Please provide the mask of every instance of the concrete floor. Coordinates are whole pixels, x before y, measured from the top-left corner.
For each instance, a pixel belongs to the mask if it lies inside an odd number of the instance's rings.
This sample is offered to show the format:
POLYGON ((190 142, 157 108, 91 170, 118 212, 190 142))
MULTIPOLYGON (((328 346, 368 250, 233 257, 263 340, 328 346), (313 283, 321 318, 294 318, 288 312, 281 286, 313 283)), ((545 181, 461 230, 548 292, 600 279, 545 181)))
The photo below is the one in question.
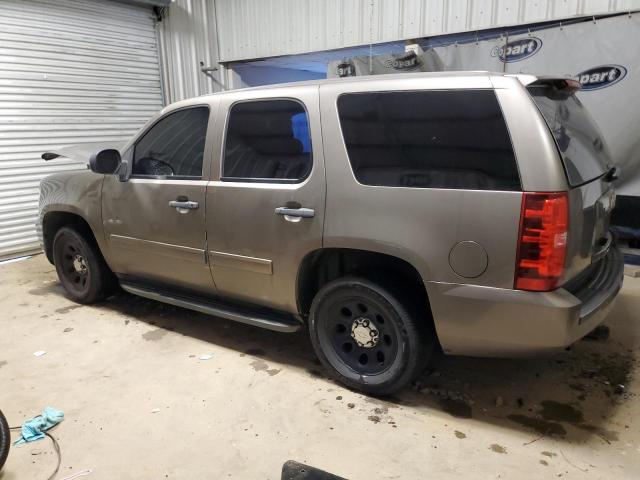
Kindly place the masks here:
MULTIPOLYGON (((80 306, 66 299, 52 267, 43 256, 0 266, 0 408, 14 426, 50 405, 65 411, 66 419, 51 431, 61 445, 62 466, 57 479, 90 469, 87 479, 231 478, 251 480, 279 479, 282 464, 290 458, 354 480, 438 478, 640 478, 640 408, 638 370, 640 354, 640 278, 628 278, 609 321, 612 336, 607 340, 578 342, 571 351, 552 358, 517 361, 438 357, 417 388, 407 389, 386 402, 354 393, 323 377, 305 332, 289 335, 260 330, 123 294, 97 306, 80 306), (614 394, 615 384, 625 384, 625 394, 614 394), (48 353, 38 358, 32 354, 40 349, 48 353), (213 354, 210 360, 199 360, 202 354, 213 354)), ((56 465, 51 442, 47 439, 12 449, 0 480, 45 479, 56 465)))

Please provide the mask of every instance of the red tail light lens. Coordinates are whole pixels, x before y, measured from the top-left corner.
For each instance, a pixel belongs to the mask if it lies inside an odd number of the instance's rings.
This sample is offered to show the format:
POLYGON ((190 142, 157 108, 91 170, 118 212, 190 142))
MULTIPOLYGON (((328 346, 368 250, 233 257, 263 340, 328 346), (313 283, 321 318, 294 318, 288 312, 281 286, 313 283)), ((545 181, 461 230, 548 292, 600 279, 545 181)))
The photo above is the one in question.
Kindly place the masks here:
POLYGON ((524 192, 521 211, 519 238, 514 288, 518 289, 536 291, 548 291, 556 288, 559 280, 563 273, 567 242, 568 222, 568 200, 566 192, 556 193, 530 193, 524 192))

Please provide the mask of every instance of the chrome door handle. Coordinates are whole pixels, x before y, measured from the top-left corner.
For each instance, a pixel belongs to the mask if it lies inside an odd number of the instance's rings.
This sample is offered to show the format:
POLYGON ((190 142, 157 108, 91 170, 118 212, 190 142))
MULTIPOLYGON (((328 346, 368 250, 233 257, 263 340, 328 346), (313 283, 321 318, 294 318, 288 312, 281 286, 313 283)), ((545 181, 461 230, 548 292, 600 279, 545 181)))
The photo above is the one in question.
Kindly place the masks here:
POLYGON ((177 209, 188 209, 190 210, 199 208, 199 203, 195 201, 179 201, 175 200, 177 201, 171 201, 169 202, 169 206, 177 209))
POLYGON ((280 215, 292 217, 311 218, 315 216, 315 210, 308 208, 296 208, 280 207, 275 208, 275 214, 280 215))

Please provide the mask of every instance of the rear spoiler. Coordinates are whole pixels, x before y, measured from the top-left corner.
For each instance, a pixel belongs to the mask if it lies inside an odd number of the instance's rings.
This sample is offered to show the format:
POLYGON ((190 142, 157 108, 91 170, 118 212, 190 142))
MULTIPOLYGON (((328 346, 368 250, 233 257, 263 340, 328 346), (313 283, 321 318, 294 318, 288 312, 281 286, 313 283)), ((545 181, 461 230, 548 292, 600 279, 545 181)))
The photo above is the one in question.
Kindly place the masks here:
POLYGON ((581 84, 576 78, 568 78, 545 76, 537 76, 525 74, 513 74, 508 76, 517 78, 524 87, 548 87, 563 90, 570 90, 574 91, 581 89, 581 84))
POLYGON ((537 96, 543 96, 555 100, 562 100, 567 98, 581 89, 581 85, 578 80, 571 78, 561 78, 541 77, 526 85, 526 87, 530 94, 537 96))

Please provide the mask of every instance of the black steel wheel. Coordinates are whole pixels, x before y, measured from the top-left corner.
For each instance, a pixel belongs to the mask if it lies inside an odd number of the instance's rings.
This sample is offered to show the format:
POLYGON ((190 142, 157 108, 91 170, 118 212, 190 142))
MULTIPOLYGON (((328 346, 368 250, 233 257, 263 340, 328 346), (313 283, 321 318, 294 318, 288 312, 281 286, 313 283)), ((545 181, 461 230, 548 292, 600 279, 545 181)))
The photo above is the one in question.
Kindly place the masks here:
POLYGON ((316 352, 321 361, 332 373, 335 378, 350 387, 369 393, 381 395, 389 394, 401 388, 414 378, 424 367, 432 349, 433 340, 422 325, 430 320, 427 311, 422 315, 389 289, 365 279, 351 277, 330 282, 319 291, 313 301, 309 323, 311 338, 316 352))
POLYGON ((115 282, 114 276, 104 261, 95 243, 87 239, 86 234, 73 227, 68 226, 60 228, 54 237, 53 248, 54 261, 59 279, 70 297, 80 303, 91 303, 105 298, 113 289, 115 282))
POLYGON ((337 357, 350 369, 368 375, 377 375, 389 369, 397 355, 400 334, 397 330, 397 325, 388 318, 388 313, 384 307, 372 299, 357 295, 342 297, 338 300, 327 305, 327 314, 322 317, 319 338, 324 347, 330 347, 337 357))

